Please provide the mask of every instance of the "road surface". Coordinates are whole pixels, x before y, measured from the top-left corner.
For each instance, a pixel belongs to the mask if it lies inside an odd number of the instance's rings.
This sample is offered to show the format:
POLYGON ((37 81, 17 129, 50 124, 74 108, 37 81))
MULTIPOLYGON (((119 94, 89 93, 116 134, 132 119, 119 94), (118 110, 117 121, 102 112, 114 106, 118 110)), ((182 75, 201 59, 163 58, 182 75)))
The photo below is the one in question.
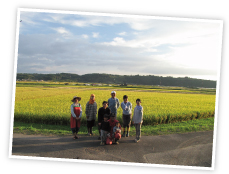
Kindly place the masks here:
POLYGON ((142 136, 140 142, 136 143, 134 141, 135 137, 121 138, 118 145, 107 145, 101 146, 97 136, 80 136, 81 139, 73 140, 71 136, 60 137, 56 136, 27 135, 14 133, 13 138, 12 155, 28 156, 47 157, 62 158, 95 160, 110 161, 128 162, 143 163, 160 164, 175 165, 194 166, 211 167, 212 161, 213 131, 208 131, 204 132, 197 132, 180 134, 176 134, 153 136, 142 136))

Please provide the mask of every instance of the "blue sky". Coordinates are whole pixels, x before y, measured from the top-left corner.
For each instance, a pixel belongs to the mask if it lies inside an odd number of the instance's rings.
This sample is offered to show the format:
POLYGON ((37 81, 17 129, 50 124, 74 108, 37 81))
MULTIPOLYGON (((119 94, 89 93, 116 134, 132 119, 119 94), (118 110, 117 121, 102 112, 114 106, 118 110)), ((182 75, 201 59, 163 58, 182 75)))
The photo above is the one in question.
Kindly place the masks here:
POLYGON ((221 26, 219 21, 188 20, 161 18, 157 18, 141 17, 106 15, 86 13, 70 14, 45 11, 44 12, 26 11, 21 10, 20 15, 19 37, 17 73, 74 73, 78 74, 101 73, 128 75, 132 74, 182 77, 186 76, 204 79, 217 80, 217 72, 220 61, 221 44, 222 40, 221 26))

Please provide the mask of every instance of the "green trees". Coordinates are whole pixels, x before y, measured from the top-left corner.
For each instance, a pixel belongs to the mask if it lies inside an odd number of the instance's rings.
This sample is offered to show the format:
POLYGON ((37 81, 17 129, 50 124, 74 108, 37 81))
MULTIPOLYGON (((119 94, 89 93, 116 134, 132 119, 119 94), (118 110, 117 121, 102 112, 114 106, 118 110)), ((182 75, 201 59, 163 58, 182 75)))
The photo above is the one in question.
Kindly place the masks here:
POLYGON ((130 85, 128 84, 143 85, 152 85, 157 86, 155 85, 166 86, 176 86, 194 88, 198 87, 211 88, 216 88, 216 81, 197 79, 186 77, 174 78, 170 76, 166 77, 150 75, 143 75, 145 76, 137 75, 124 75, 102 74, 95 73, 91 74, 86 74, 82 75, 66 73, 48 74, 36 74, 18 73, 17 75, 17 79, 20 80, 24 79, 25 80, 37 80, 52 81, 69 82, 73 82, 92 83, 118 84, 123 84, 130 85))

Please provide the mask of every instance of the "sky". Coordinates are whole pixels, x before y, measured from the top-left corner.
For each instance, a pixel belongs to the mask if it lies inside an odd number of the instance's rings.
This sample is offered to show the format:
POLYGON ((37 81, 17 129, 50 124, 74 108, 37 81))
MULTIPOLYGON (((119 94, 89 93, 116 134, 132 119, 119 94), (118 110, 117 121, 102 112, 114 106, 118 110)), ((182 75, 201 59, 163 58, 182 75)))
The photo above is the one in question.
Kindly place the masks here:
POLYGON ((90 13, 69 13, 46 11, 22 11, 20 13, 20 17, 18 41, 17 73, 74 73, 79 75, 93 73, 100 73, 126 75, 147 75, 164 76, 183 77, 187 76, 193 78, 212 80, 217 80, 219 71, 219 66, 221 59, 222 27, 220 21, 207 20, 153 17, 145 16, 122 15, 90 13))

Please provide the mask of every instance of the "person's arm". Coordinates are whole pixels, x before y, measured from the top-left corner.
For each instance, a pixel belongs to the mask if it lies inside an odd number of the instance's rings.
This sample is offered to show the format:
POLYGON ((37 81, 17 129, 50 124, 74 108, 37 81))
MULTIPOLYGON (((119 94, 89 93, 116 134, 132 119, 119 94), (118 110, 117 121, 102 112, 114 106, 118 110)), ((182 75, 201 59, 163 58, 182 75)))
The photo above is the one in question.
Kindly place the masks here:
POLYGON ((94 120, 96 120, 97 110, 97 104, 98 103, 94 102, 95 106, 94 115, 94 120))
POLYGON ((111 99, 108 99, 108 109, 109 107, 109 100, 111 99))
POLYGON ((109 109, 107 106, 106 111, 105 113, 109 115, 111 114, 111 112, 110 107, 109 109))
POLYGON ((76 116, 74 112, 74 108, 72 104, 71 106, 71 113, 74 118, 76 118, 76 116))
POLYGON ((119 99, 117 99, 118 103, 117 101, 117 110, 119 108, 120 104, 119 99))
POLYGON ((101 109, 99 109, 98 112, 98 123, 101 123, 102 122, 102 118, 101 109))
POLYGON ((82 116, 82 107, 79 103, 80 107, 80 113, 79 118, 83 117, 82 116))
POLYGON ((141 120, 142 121, 138 124, 142 124, 143 122, 143 106, 140 112, 141 116, 140 114, 141 120))
POLYGON ((125 105, 122 103, 124 102, 121 103, 121 107, 124 111, 125 109, 125 105))
POLYGON ((129 101, 130 105, 130 110, 132 110, 132 105, 129 101))
POLYGON ((89 105, 89 102, 87 102, 85 112, 87 118, 88 120, 88 116, 89 112, 88 114, 89 111, 89 107, 88 109, 89 105))
POLYGON ((136 113, 134 112, 136 112, 134 108, 134 111, 132 119, 133 125, 134 123, 135 115, 136 113))

